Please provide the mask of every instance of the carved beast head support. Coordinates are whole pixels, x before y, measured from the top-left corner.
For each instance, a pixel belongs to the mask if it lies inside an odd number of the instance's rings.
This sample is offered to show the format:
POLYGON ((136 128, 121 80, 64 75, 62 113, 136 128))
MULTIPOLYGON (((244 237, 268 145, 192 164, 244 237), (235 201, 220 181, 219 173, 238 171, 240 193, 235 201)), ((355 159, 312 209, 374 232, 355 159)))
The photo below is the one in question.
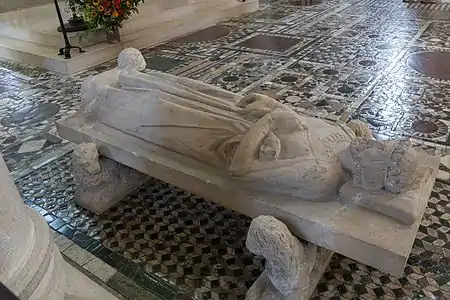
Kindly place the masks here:
POLYGON ((297 287, 299 279, 299 274, 304 267, 305 251, 303 246, 300 242, 289 230, 286 225, 277 219, 271 216, 260 216, 252 220, 248 233, 246 243, 247 248, 253 253, 262 256, 266 258, 266 269, 270 280, 274 287, 283 294, 287 295, 293 291, 297 287))
POLYGON ((73 159, 73 163, 84 168, 88 173, 92 174, 96 174, 101 171, 101 167, 99 161, 99 155, 98 150, 96 144, 92 143, 85 143, 83 144, 79 144, 74 150, 72 155, 73 159))

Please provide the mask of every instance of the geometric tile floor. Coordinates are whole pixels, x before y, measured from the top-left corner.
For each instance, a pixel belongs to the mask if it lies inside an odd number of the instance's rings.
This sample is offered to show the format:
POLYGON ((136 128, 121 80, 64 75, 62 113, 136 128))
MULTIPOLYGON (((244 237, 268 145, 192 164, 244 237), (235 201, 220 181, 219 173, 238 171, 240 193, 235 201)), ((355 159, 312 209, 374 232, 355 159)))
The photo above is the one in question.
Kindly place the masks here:
MULTIPOLYGON (((250 254, 245 247, 246 232, 251 219, 163 182, 152 180, 123 200, 120 204, 99 216, 76 206, 73 201, 74 179, 71 173, 71 156, 67 155, 16 181, 25 202, 40 212, 52 228, 118 271, 107 283, 111 288, 125 293, 122 280, 127 278, 164 299, 173 299, 177 293, 184 293, 200 299, 244 299, 246 291, 263 269, 264 261, 250 254)), ((336 254, 316 290, 313 299, 450 299, 450 184, 442 182, 436 182, 403 277, 395 278, 336 254)), ((84 257, 80 264, 85 264, 89 259, 84 257)))
MULTIPOLYGON (((449 59, 445 58, 450 49, 450 7, 446 5, 425 6, 389 0, 312 0, 313 6, 302 6, 303 0, 263 0, 261 10, 143 51, 149 68, 204 81, 231 91, 241 93, 259 92, 269 95, 299 112, 334 121, 364 119, 380 140, 403 136, 410 137, 419 146, 431 151, 437 150, 443 157, 440 175, 441 180, 436 183, 403 278, 396 279, 336 254, 314 294, 314 299, 450 299, 450 155, 450 79, 449 59), (444 52, 433 66, 421 60, 430 52, 444 52), (423 70, 438 77, 428 77, 423 70)), ((80 85, 85 78, 115 67, 114 60, 71 76, 58 74, 44 70, 7 61, 0 61, 0 150, 26 202, 44 215, 50 226, 78 246, 66 249, 65 257, 74 258, 73 248, 89 252, 93 261, 78 263, 129 299, 151 299, 150 293, 164 299, 174 299, 180 293, 203 299, 243 299, 247 288, 261 272, 264 262, 250 255, 243 244, 250 219, 159 181, 152 181, 105 214, 97 217, 73 204, 73 181, 69 158, 72 145, 57 135, 53 122, 77 110, 80 100, 80 85), (109 275, 94 272, 101 262, 109 275)))

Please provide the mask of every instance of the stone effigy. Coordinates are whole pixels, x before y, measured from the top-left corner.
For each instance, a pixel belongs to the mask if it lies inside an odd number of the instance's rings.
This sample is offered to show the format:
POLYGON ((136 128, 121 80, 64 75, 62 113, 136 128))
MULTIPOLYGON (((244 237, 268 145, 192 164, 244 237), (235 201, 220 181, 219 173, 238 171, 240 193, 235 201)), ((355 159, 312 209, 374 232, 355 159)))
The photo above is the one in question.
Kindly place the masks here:
MULTIPOLYGON (((353 172, 353 183, 373 172, 373 176, 365 181, 384 181, 388 169, 378 170, 370 164, 382 167, 380 164, 391 162, 392 158, 375 151, 379 147, 385 147, 383 142, 369 142, 370 132, 362 123, 353 122, 348 126, 297 114, 288 107, 265 95, 253 94, 243 97, 188 78, 181 78, 158 72, 141 73, 145 66, 145 61, 136 49, 126 49, 120 54, 118 62, 120 72, 114 71, 107 76, 88 79, 83 85, 82 98, 83 104, 79 114, 171 151, 184 155, 211 167, 225 171, 243 187, 276 195, 284 194, 305 201, 336 201, 341 188, 347 180, 346 170, 353 172), (339 158, 340 153, 354 152, 364 140, 375 146, 365 151, 361 169, 365 169, 364 174, 348 166, 345 155, 339 158), (356 133, 366 137, 356 140, 356 133)), ((395 187, 389 189, 390 181, 373 186, 357 185, 359 197, 368 200, 354 203, 378 211, 407 224, 412 224, 417 216, 414 207, 402 206, 399 213, 391 211, 393 206, 378 204, 372 192, 378 189, 380 195, 397 194, 416 188, 427 174, 427 167, 422 165, 423 159, 409 143, 403 141, 402 146, 409 155, 416 158, 412 166, 406 161, 397 165, 395 172, 406 181, 411 180, 418 184, 403 185, 400 190, 395 187)), ((341 197, 345 203, 354 198, 347 185, 341 197)), ((396 197, 395 202, 404 202, 402 198, 396 197)))
POLYGON ((0 281, 14 294, 21 299, 38 300, 64 300, 75 299, 98 300, 117 300, 117 298, 102 288, 65 262, 58 249, 51 238, 49 227, 43 217, 23 203, 4 162, 0 154, 0 281))
POLYGON ((57 124, 60 136, 78 143, 95 143, 102 155, 149 175, 173 184, 249 216, 272 215, 285 223, 294 234, 308 241, 395 275, 401 275, 407 259, 433 184, 439 159, 428 156, 413 147, 408 141, 373 141, 370 131, 363 123, 354 121, 346 125, 297 114, 288 107, 265 95, 254 94, 243 96, 200 82, 154 71, 142 71, 145 61, 137 50, 127 49, 119 58, 119 68, 88 79, 83 83, 81 107, 77 114, 57 124))

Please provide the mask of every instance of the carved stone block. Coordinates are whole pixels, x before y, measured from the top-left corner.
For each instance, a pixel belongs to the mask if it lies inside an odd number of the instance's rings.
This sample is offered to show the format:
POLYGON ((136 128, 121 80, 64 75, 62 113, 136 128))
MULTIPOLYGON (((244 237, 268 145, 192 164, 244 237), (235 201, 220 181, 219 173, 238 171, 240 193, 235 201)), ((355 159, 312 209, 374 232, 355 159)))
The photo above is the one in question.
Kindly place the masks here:
POLYGON ((260 216, 252 220, 249 230, 246 243, 249 250, 255 254, 263 256, 266 260, 266 268, 247 293, 246 300, 304 300, 309 299, 330 261, 332 257, 333 252, 310 243, 302 242, 290 233, 286 225, 272 216, 260 216))
POLYGON ((96 144, 89 143, 87 144, 81 144, 77 146, 73 153, 74 174, 77 185, 75 196, 75 202, 79 205, 97 214, 101 214, 122 200, 122 199, 135 190, 148 180, 147 176, 124 165, 105 157, 99 157, 96 144))

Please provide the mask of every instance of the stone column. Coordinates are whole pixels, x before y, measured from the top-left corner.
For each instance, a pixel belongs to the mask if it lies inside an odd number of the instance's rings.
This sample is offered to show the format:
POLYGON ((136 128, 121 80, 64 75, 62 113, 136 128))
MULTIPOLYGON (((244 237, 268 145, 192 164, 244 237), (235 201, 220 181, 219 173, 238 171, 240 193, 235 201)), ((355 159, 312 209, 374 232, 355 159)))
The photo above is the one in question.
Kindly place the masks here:
POLYGON ((75 285, 78 285, 78 291, 83 293, 82 299, 117 299, 104 290, 65 262, 51 237, 49 228, 42 216, 24 204, 11 177, 4 161, 0 154, 0 281, 22 300, 53 300, 72 299, 78 293, 75 285), (92 297, 88 294, 92 290, 92 297))

